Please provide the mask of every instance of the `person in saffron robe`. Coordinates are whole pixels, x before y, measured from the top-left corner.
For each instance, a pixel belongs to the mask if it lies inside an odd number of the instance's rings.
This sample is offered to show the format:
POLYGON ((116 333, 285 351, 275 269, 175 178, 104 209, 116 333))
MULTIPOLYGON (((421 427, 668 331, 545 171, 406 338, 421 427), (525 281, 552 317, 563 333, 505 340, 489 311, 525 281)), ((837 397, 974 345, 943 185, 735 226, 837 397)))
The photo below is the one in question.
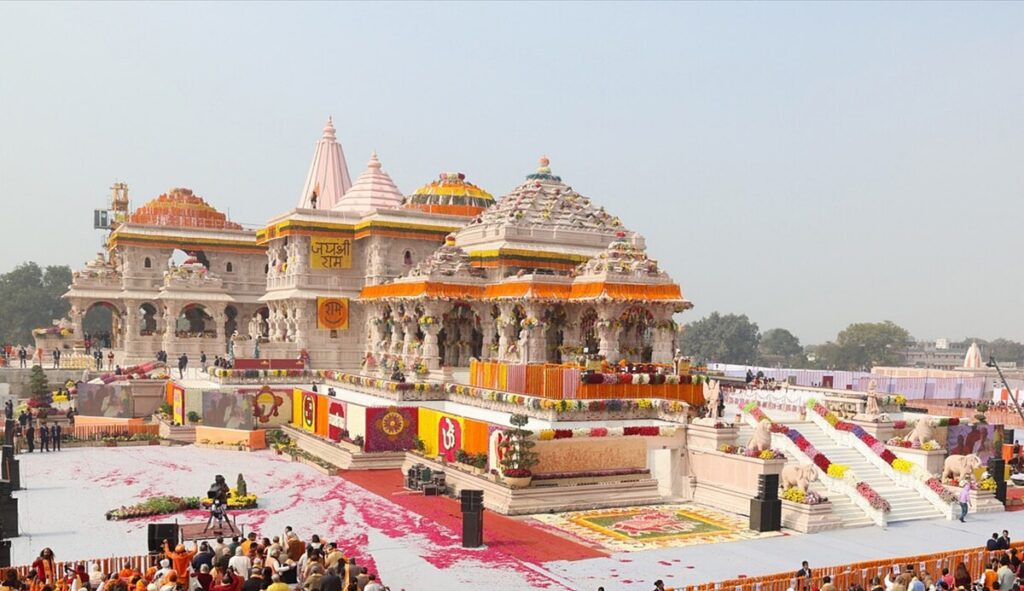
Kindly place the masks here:
POLYGON ((165 540, 163 545, 165 556, 171 560, 173 569, 177 576, 177 580, 188 581, 188 571, 192 560, 198 551, 198 547, 195 541, 191 550, 186 550, 185 544, 178 544, 174 550, 172 551, 167 540, 165 540))
POLYGON ((38 580, 47 585, 53 585, 57 583, 56 565, 52 549, 47 547, 42 550, 38 558, 33 562, 31 566, 36 571, 38 580))

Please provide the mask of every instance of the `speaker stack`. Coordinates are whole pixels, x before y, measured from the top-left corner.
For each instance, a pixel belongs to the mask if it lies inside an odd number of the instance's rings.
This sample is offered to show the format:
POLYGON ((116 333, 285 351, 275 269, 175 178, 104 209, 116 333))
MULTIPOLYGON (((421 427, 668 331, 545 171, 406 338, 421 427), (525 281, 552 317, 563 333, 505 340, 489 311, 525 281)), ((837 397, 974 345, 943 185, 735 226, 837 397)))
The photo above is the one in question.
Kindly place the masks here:
POLYGON ((1005 505, 1006 501, 1007 484, 1005 480, 1006 461, 1001 458, 993 456, 988 463, 987 469, 990 476, 995 481, 996 485, 995 495, 998 500, 1005 505))
POLYGON ((174 548, 179 542, 178 536, 179 532, 177 523, 156 523, 148 525, 148 537, 147 535, 149 553, 163 553, 163 540, 168 540, 170 547, 174 548))
POLYGON ((2 459, 0 459, 0 476, 10 481, 12 490, 21 490, 20 481, 20 460, 15 458, 14 449, 14 438, 17 423, 12 419, 5 420, 4 442, 2 452, 2 459))
POLYGON ((779 478, 778 474, 764 474, 758 476, 758 495, 750 501, 750 529, 758 532, 777 531, 781 530, 781 501, 778 497, 779 478))
POLYGON ((460 495, 460 501, 463 520, 463 534, 462 547, 467 548, 477 548, 483 546, 483 490, 461 490, 460 495))

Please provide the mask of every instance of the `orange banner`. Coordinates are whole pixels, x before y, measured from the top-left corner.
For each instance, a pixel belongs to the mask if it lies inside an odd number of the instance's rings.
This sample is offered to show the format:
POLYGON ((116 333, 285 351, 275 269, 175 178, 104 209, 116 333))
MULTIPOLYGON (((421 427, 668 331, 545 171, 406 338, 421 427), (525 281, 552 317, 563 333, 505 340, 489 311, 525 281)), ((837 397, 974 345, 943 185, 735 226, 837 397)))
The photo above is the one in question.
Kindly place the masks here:
POLYGON ((317 325, 319 329, 336 330, 347 330, 349 317, 349 302, 348 298, 339 298, 317 297, 317 325))

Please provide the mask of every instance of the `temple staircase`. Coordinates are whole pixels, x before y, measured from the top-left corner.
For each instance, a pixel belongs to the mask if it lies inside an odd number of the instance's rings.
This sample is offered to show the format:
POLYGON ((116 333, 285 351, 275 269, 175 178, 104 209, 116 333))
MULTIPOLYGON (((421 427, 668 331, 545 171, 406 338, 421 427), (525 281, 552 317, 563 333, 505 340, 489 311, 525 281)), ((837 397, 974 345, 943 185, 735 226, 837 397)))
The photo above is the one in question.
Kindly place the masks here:
POLYGON ((808 441, 827 456, 832 462, 848 466, 859 479, 866 482, 890 503, 892 510, 887 516, 887 523, 925 519, 942 518, 943 516, 933 504, 913 489, 901 486, 870 461, 858 449, 843 446, 837 443, 818 425, 809 421, 804 422, 791 422, 786 424, 801 432, 808 441))

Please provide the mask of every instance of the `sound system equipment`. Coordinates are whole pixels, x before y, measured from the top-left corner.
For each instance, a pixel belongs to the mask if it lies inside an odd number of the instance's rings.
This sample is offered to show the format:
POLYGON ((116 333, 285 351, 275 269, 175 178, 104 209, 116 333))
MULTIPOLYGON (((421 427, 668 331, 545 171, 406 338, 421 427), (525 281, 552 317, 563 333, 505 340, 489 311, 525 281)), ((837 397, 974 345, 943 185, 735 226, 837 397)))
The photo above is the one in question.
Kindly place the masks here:
POLYGON ((14 442, 14 438, 16 431, 16 422, 12 419, 6 419, 5 423, 4 440, 4 445, 8 445, 13 446, 14 442))
POLYGON ((758 532, 779 531, 781 528, 781 500, 769 500, 751 499, 750 504, 750 529, 758 532))
POLYGON ((163 541, 165 538, 172 549, 179 543, 178 535, 179 531, 178 525, 174 523, 157 523, 148 525, 148 549, 150 553, 163 553, 163 541))
POLYGON ((483 490, 473 490, 465 489, 460 492, 461 511, 464 513, 482 510, 483 506, 483 490))
POLYGON ((13 445, 6 444, 2 446, 2 455, 0 455, 0 476, 10 482, 11 490, 20 490, 20 471, 19 460, 15 458, 13 445))
POLYGON ((437 485, 431 484, 423 484, 422 489, 425 496, 441 496, 441 489, 437 485))
POLYGON ((483 490, 463 489, 460 493, 460 505, 463 518, 463 548, 475 548, 483 545, 483 490))
POLYGON ((778 500, 779 474, 762 474, 758 476, 758 490, 757 499, 767 501, 778 500))
POLYGON ((4 540, 0 542, 0 568, 7 568, 11 566, 11 540, 4 540))
POLYGON ((1007 485, 1005 479, 1006 461, 998 457, 993 457, 988 461, 987 469, 990 477, 995 481, 996 485, 995 495, 998 500, 1005 505, 1007 485))
POLYGON ((18 499, 8 496, 4 497, 0 497, 0 537, 5 538, 11 538, 20 536, 19 528, 18 499))
POLYGON ((1015 443, 1015 434, 1013 429, 1009 429, 1004 426, 1004 436, 1003 438, 1004 444, 1008 444, 1011 445, 1015 443))

